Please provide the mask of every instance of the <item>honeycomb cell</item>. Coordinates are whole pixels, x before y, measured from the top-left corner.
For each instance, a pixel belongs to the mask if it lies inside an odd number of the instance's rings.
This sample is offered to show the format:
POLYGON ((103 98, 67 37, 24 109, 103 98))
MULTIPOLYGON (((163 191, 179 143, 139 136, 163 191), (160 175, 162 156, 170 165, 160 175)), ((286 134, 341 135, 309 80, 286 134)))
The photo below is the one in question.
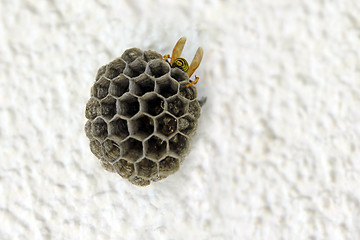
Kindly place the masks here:
POLYGON ((101 76, 103 76, 106 70, 106 66, 108 65, 103 65, 105 66, 100 67, 97 72, 96 76, 95 80, 96 79, 97 82, 99 80, 101 76))
POLYGON ((178 68, 173 68, 172 67, 170 76, 176 80, 176 81, 180 83, 181 82, 188 81, 189 77, 188 77, 187 73, 186 73, 180 69, 178 68))
POLYGON ((120 75, 112 80, 110 84, 109 91, 110 94, 116 97, 120 97, 125 93, 129 91, 129 80, 124 74, 120 74, 120 75))
POLYGON ((181 156, 186 153, 189 144, 188 139, 187 137, 179 133, 180 134, 177 134, 172 138, 169 140, 169 147, 171 151, 181 156))
POLYGON ((94 98, 90 98, 86 105, 85 116, 88 119, 94 119, 101 114, 100 108, 100 104, 99 101, 94 98))
POLYGON ((200 116, 201 107, 198 101, 196 100, 195 100, 189 103, 189 113, 196 119, 198 119, 200 116))
POLYGON ((178 91, 178 83, 167 76, 156 81, 157 86, 156 87, 156 92, 166 98, 175 95, 178 91))
POLYGON ((101 140, 102 140, 107 137, 107 125, 105 121, 101 118, 97 118, 93 121, 92 125, 91 134, 95 137, 101 140))
POLYGON ((162 55, 154 51, 145 51, 144 54, 144 60, 147 62, 152 61, 150 60, 162 58, 162 55))
POLYGON ((105 73, 105 77, 110 78, 108 79, 113 79, 120 75, 124 70, 126 66, 126 63, 120 58, 118 58, 114 60, 107 65, 105 73))
POLYGON ((103 144, 104 154, 104 159, 110 163, 114 162, 116 160, 120 157, 120 151, 119 146, 113 141, 108 139, 106 140, 105 140, 103 144))
POLYGON ((130 182, 135 185, 140 186, 146 186, 150 184, 150 180, 145 179, 137 176, 134 177, 129 179, 130 182))
POLYGON ((164 111, 165 105, 165 100, 160 96, 154 93, 148 93, 141 98, 140 101, 142 107, 142 111, 148 113, 153 116, 156 116, 160 114, 164 111))
POLYGON ((159 173, 162 174, 167 175, 171 174, 175 172, 179 169, 180 164, 179 159, 172 157, 166 157, 166 158, 160 161, 159 164, 159 173))
POLYGON ((101 144, 98 140, 92 139, 94 140, 90 141, 90 149, 93 154, 98 158, 102 158, 103 154, 103 149, 101 144))
POLYGON ((130 89, 130 91, 134 94, 138 96, 141 96, 149 92, 153 92, 155 84, 152 78, 149 76, 145 74, 143 74, 138 77, 133 79, 132 78, 130 89))
POLYGON ((169 136, 174 133, 177 129, 177 121, 175 118, 168 114, 164 114, 157 118, 158 126, 157 131, 158 129, 158 133, 160 133, 166 136, 169 136))
POLYGON ((138 117, 129 121, 131 122, 129 123, 131 134, 136 137, 142 139, 144 139, 150 136, 154 131, 154 121, 150 117, 145 115, 142 115, 138 117))
POLYGON ((86 135, 90 140, 92 137, 93 137, 91 133, 91 124, 92 126, 91 121, 87 121, 85 125, 85 129, 84 127, 86 135))
POLYGON ((130 63, 139 57, 142 57, 143 55, 143 51, 142 51, 138 48, 131 48, 129 49, 128 49, 122 54, 121 59, 123 59, 125 62, 130 63))
POLYGON ((179 117, 183 115, 187 110, 187 103, 186 101, 182 99, 177 96, 175 96, 170 99, 168 99, 168 106, 167 110, 171 113, 177 117, 179 117))
POLYGON ((179 94, 182 96, 190 100, 194 100, 197 96, 197 92, 195 87, 193 85, 188 87, 186 87, 187 83, 183 83, 180 85, 179 94))
POLYGON ((109 79, 108 79, 103 76, 94 84, 94 85, 92 89, 92 96, 97 97, 95 98, 101 99, 105 98, 108 94, 109 87, 110 83, 109 79))
POLYGON ((157 170, 157 166, 155 162, 154 162, 149 159, 145 158, 140 161, 141 162, 136 163, 137 175, 137 176, 142 177, 149 178, 155 174, 156 174, 157 170))
POLYGON ((139 58, 138 58, 132 62, 128 64, 128 68, 123 72, 128 76, 133 77, 136 77, 143 73, 144 73, 147 63, 143 60, 139 58))
POLYGON ((130 94, 126 94, 118 100, 117 109, 117 113, 121 115, 129 118, 133 116, 137 113, 138 113, 140 108, 138 98, 130 94))
POLYGON ((134 172, 134 164, 131 163, 123 159, 120 159, 120 160, 114 163, 113 166, 114 170, 122 177, 126 179, 128 179, 134 172))
POLYGON ((164 140, 156 136, 152 136, 151 138, 146 141, 146 156, 148 156, 148 157, 156 160, 160 160, 166 154, 167 142, 164 140))
POLYGON ((101 165, 106 171, 113 172, 116 170, 112 167, 114 166, 108 162, 104 159, 101 159, 100 162, 101 165))
POLYGON ((160 59, 156 59, 149 62, 148 67, 148 74, 155 77, 156 78, 160 77, 170 72, 170 67, 168 63, 160 59))
POLYGON ((126 138, 129 134, 128 130, 127 121, 119 117, 117 117, 109 123, 109 130, 110 138, 120 142, 121 141, 126 138))
POLYGON ((123 158, 131 162, 135 162, 138 159, 143 155, 143 147, 142 142, 137 140, 133 138, 129 138, 120 144, 121 154, 122 158, 123 158))
POLYGON ((101 113, 105 118, 110 119, 116 114, 116 99, 110 96, 108 96, 102 100, 100 104, 101 108, 101 113))
POLYGON ((179 131, 186 135, 190 135, 194 133, 197 125, 195 119, 189 115, 185 115, 187 116, 182 117, 178 120, 179 122, 179 131))

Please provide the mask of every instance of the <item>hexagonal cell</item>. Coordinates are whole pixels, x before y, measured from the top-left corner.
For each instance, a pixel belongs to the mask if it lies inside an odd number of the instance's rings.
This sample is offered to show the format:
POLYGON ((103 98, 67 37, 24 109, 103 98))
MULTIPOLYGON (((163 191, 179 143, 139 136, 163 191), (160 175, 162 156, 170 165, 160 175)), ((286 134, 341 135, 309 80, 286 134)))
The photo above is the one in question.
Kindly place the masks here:
POLYGON ((154 131, 154 121, 150 117, 145 115, 142 115, 132 120, 131 119, 129 125, 131 134, 141 139, 144 139, 151 135, 154 131))
POLYGON ((106 66, 105 76, 110 79, 112 79, 120 75, 124 70, 126 66, 126 64, 121 58, 117 58, 111 62, 106 66))
POLYGON ((124 71, 125 75, 132 77, 136 77, 145 72, 145 70, 147 63, 143 60, 139 58, 138 58, 132 62, 128 64, 128 68, 124 71))
POLYGON ((179 131, 187 135, 190 135, 195 132, 197 125, 197 123, 195 119, 189 115, 183 117, 178 120, 179 122, 179 131))
POLYGON ((194 117, 197 119, 200 117, 201 108, 199 102, 196 100, 195 100, 189 103, 189 113, 194 117))
POLYGON ((156 174, 157 170, 157 166, 155 162, 154 162, 149 159, 145 158, 140 161, 141 162, 136 163, 137 173, 138 176, 141 177, 149 178, 155 174, 156 174))
POLYGON ((134 170, 134 164, 130 163, 127 161, 123 159, 120 159, 120 160, 114 163, 113 166, 113 167, 118 174, 122 177, 126 179, 127 179, 133 174, 134 170))
POLYGON ((177 117, 179 117, 183 115, 186 112, 187 108, 187 103, 185 100, 181 99, 177 96, 174 96, 174 97, 168 100, 168 111, 177 117))
POLYGON ((121 115, 129 118, 133 116, 137 113, 139 112, 139 107, 140 109, 139 103, 137 97, 134 96, 130 94, 126 94, 118 100, 117 105, 117 113, 121 115))
POLYGON ((153 76, 156 78, 160 77, 168 73, 169 73, 170 69, 170 65, 165 61, 161 59, 156 59, 149 62, 147 71, 149 75, 153 76))
POLYGON ((93 137, 91 133, 91 124, 92 126, 91 121, 88 120, 85 125, 85 128, 84 129, 87 137, 90 139, 93 137))
POLYGON ((143 155, 143 147, 142 142, 139 141, 133 138, 130 138, 120 144, 121 149, 121 153, 122 157, 131 162, 135 162, 138 159, 143 155))
POLYGON ((103 156, 105 160, 111 163, 118 159, 120 156, 120 150, 119 146, 113 141, 108 139, 104 141, 103 146, 104 152, 104 156, 103 156))
POLYGON ((128 130, 127 121, 119 117, 117 117, 109 123, 109 130, 110 138, 116 141, 121 141, 126 138, 129 134, 128 130))
POLYGON ((165 100, 160 96, 159 96, 155 93, 148 93, 140 99, 140 103, 142 107, 142 111, 148 113, 153 116, 156 116, 160 114, 164 111, 165 107, 165 100))
POLYGON ((160 160, 163 157, 166 152, 167 142, 164 140, 156 136, 153 136, 149 139, 148 139, 145 145, 146 145, 146 156, 147 156, 156 160, 160 160))
POLYGON ((113 167, 113 165, 108 162, 104 159, 100 159, 100 163, 103 168, 107 171, 112 172, 116 171, 115 170, 113 167))
POLYGON ((97 140, 93 139, 95 140, 90 141, 90 149, 93 154, 98 158, 101 159, 103 155, 103 149, 101 143, 97 140))
POLYGON ((116 99, 110 96, 107 96, 106 98, 102 100, 100 104, 101 108, 101 114, 107 118, 107 119, 111 119, 116 113, 116 99))
POLYGON ((172 68, 171 70, 171 74, 170 74, 172 78, 173 78, 177 81, 179 82, 188 81, 189 79, 188 75, 185 72, 178 68, 172 68))
POLYGON ((162 57, 162 55, 161 54, 154 51, 148 50, 150 51, 144 51, 144 59, 147 63, 148 62, 154 59, 158 59, 162 57))
POLYGON ((177 134, 172 138, 169 140, 169 147, 171 151, 177 153, 175 154, 181 155, 185 154, 188 150, 189 144, 188 138, 185 136, 179 133, 180 134, 177 134))
POLYGON ((97 117, 101 113, 100 109, 100 105, 99 101, 94 98, 89 98, 91 99, 87 102, 85 111, 85 115, 87 119, 93 119, 97 117))
POLYGON ((120 74, 119 76, 115 78, 111 81, 109 89, 109 93, 116 97, 120 97, 125 93, 129 91, 129 80, 124 74, 120 74))
POLYGON ((152 78, 149 76, 145 74, 143 74, 138 77, 133 79, 132 80, 130 83, 130 92, 135 94, 136 95, 141 96, 149 92, 153 92, 155 84, 152 78))
POLYGON ((137 176, 134 177, 129 179, 130 182, 135 185, 140 186, 146 186, 150 184, 150 180, 147 180, 137 176))
POLYGON ((129 49, 128 49, 123 53, 121 57, 125 62, 130 63, 139 57, 142 57, 143 55, 143 51, 138 48, 131 48, 129 49))
POLYGON ((184 97, 190 100, 196 99, 197 95, 197 92, 195 86, 192 85, 188 87, 186 87, 187 83, 182 83, 180 86, 179 94, 184 97))
POLYGON ((166 158, 160 161, 159 164, 159 173, 162 174, 168 175, 173 173, 177 171, 179 168, 180 164, 179 160, 173 157, 166 157, 166 158))
POLYGON ((105 78, 107 77, 102 76, 94 85, 92 88, 92 93, 91 95, 99 99, 103 99, 104 98, 108 95, 108 91, 110 83, 109 79, 105 78))
POLYGON ((104 65, 98 69, 96 76, 96 81, 98 81, 101 76, 105 73, 106 69, 106 65, 104 65))
POLYGON ((177 127, 177 121, 175 118, 168 114, 164 114, 157 118, 158 126, 158 133, 160 133, 166 136, 168 136, 172 134, 176 131, 177 127))
POLYGON ((102 140, 102 139, 106 138, 107 134, 107 125, 105 121, 101 118, 96 118, 94 122, 92 124, 91 132, 93 136, 97 138, 102 140))
POLYGON ((156 81, 156 84, 155 91, 161 95, 166 98, 175 95, 178 91, 178 83, 167 76, 156 81))

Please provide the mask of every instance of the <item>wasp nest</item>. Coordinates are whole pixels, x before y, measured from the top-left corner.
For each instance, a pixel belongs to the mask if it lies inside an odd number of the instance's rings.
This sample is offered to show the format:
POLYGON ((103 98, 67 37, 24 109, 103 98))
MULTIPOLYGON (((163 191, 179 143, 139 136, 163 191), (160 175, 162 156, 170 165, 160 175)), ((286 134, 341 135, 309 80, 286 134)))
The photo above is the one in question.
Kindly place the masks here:
POLYGON ((189 150, 189 142, 191 134, 196 130, 201 108, 197 96, 197 89, 193 86, 186 86, 190 82, 187 74, 178 68, 171 68, 167 62, 161 59, 161 54, 151 51, 142 51, 137 48, 132 48, 125 51, 121 57, 100 68, 97 73, 96 80, 91 90, 91 97, 86 106, 85 116, 88 120, 85 126, 85 132, 90 141, 90 148, 94 155, 100 159, 102 165, 106 170, 117 173, 122 177, 128 179, 131 183, 142 186, 148 185, 152 181, 157 181, 166 177, 178 170, 180 164, 189 150))

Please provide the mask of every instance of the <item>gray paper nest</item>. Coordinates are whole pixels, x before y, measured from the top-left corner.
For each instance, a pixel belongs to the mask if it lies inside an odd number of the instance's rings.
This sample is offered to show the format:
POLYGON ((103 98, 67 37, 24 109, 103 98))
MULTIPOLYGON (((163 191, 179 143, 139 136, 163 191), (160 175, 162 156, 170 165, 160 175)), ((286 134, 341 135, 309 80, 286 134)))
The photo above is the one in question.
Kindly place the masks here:
POLYGON ((125 51, 121 57, 100 68, 97 73, 96 80, 91 90, 91 97, 86 106, 85 116, 88 120, 85 126, 85 132, 90 141, 90 148, 94 155, 100 159, 102 165, 106 170, 117 173, 122 177, 128 179, 131 183, 141 186, 149 185, 151 181, 157 181, 167 177, 177 171, 184 158, 189 151, 190 136, 196 131, 201 109, 197 96, 197 91, 194 85, 185 87, 190 81, 188 75, 178 68, 171 68, 167 62, 161 59, 161 54, 153 51, 142 51, 137 48, 132 48, 125 51))

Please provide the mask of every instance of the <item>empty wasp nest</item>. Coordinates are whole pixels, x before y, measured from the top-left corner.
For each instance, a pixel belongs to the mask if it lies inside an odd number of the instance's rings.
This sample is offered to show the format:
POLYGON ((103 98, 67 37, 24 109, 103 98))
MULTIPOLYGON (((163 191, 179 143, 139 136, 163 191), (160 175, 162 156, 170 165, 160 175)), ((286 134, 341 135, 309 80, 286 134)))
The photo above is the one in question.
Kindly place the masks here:
POLYGON ((185 87, 190 82, 187 74, 178 68, 171 68, 167 62, 161 59, 161 55, 153 51, 142 51, 137 48, 132 48, 125 51, 121 57, 100 68, 97 73, 96 80, 91 90, 91 97, 86 106, 85 116, 88 120, 85 126, 85 132, 90 141, 90 147, 93 154, 101 160, 101 164, 106 170, 117 173, 122 177, 128 179, 131 183, 142 186, 148 185, 152 181, 158 181, 177 171, 186 154, 188 153, 190 136, 196 130, 201 108, 197 96, 197 89, 193 86, 185 87))

